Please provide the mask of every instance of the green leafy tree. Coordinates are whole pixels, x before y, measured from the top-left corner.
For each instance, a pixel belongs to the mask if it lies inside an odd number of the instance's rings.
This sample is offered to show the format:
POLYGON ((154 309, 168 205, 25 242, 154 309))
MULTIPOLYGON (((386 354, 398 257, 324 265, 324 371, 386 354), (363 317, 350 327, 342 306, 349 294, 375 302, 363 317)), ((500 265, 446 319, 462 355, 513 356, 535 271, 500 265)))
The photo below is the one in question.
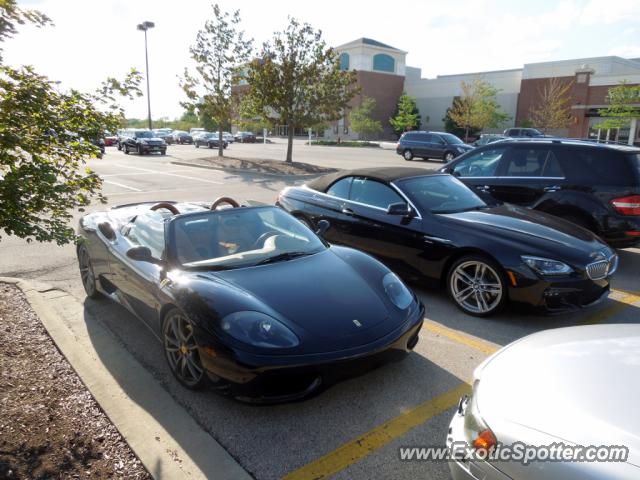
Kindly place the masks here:
POLYGON ((388 120, 395 133, 399 138, 405 131, 414 130, 419 130, 421 126, 421 121, 415 98, 404 93, 400 97, 393 117, 388 120))
POLYGON ((545 133, 550 129, 560 129, 567 128, 571 122, 570 105, 571 100, 570 91, 574 82, 561 82, 556 78, 552 78, 545 83, 544 86, 538 89, 538 103, 530 108, 530 119, 534 126, 545 133))
POLYGON ((190 49, 191 56, 197 65, 193 74, 186 69, 180 83, 189 100, 183 105, 197 112, 205 129, 217 128, 219 135, 219 144, 218 155, 223 156, 223 147, 222 136, 225 126, 229 125, 233 114, 240 100, 232 88, 239 83, 251 54, 252 40, 244 39, 244 32, 238 28, 241 21, 238 9, 234 13, 223 12, 216 3, 213 7, 213 18, 206 21, 203 29, 198 32, 196 42, 190 49))
POLYGON ((382 130, 382 125, 380 121, 372 118, 372 114, 376 107, 376 100, 370 97, 364 96, 361 105, 350 112, 349 120, 350 126, 353 131, 362 135, 364 140, 368 139, 369 135, 378 135, 382 130))
MULTIPOLYGON (((86 160, 98 156, 99 150, 90 141, 103 137, 105 131, 114 131, 121 125, 123 118, 122 111, 115 102, 117 96, 123 95, 129 97, 142 94, 139 88, 141 75, 133 69, 122 82, 109 77, 95 93, 85 93, 75 90, 60 92, 54 87, 55 83, 28 66, 14 68, 0 63, 0 206, 0 231, 32 241, 55 241, 62 244, 75 240, 74 230, 68 225, 74 208, 83 211, 93 198, 104 201, 100 191, 102 183, 100 177, 85 166, 86 160)), ((46 17, 38 12, 22 10, 12 0, 2 0, 0 4, 0 42, 16 34, 16 25, 33 21, 37 26, 50 23, 46 17)))
POLYGON ((467 142, 469 133, 475 129, 481 131, 486 128, 497 128, 504 124, 509 118, 507 114, 501 110, 496 98, 498 90, 489 83, 481 79, 476 79, 470 82, 461 82, 461 86, 462 94, 459 98, 455 99, 449 112, 449 116, 454 123, 465 130, 464 138, 467 142))
POLYGON ((444 128, 446 132, 451 133, 463 139, 467 134, 473 137, 479 136, 480 130, 474 127, 469 129, 468 134, 466 129, 462 127, 457 124, 453 120, 450 115, 451 110, 455 108, 457 103, 459 99, 455 97, 452 103, 452 107, 449 107, 446 111, 445 116, 442 120, 444 123, 444 128))
POLYGON ((286 162, 292 162, 293 135, 296 128, 306 128, 317 123, 338 120, 346 109, 349 102, 358 91, 355 82, 355 72, 340 71, 339 56, 334 49, 327 47, 320 30, 316 31, 308 23, 301 24, 295 19, 289 17, 289 23, 284 31, 276 32, 271 40, 264 43, 257 60, 252 62, 247 73, 247 81, 250 87, 246 96, 247 110, 266 120, 288 125, 288 140, 286 162))

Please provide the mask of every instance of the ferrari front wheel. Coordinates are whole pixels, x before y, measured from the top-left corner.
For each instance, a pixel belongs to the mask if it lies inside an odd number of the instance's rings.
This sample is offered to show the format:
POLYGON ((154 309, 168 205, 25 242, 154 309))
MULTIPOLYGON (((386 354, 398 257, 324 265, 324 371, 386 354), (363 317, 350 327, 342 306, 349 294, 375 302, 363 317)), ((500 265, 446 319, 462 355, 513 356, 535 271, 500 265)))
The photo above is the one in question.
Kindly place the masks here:
POLYGON ((163 324, 163 343, 166 359, 173 374, 182 385, 193 390, 199 390, 209 385, 210 381, 201 363, 198 346, 196 342, 193 326, 186 316, 176 309, 172 309, 165 317, 163 324))

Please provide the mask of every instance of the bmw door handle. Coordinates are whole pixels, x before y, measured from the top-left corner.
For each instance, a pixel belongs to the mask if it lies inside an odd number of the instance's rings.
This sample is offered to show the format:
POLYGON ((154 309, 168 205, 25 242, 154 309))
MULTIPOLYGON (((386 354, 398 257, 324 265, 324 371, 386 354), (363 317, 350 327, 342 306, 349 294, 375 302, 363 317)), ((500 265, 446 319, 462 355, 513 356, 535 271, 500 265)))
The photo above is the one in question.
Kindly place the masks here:
POLYGON ((548 186, 543 188, 544 192, 555 192, 561 189, 561 187, 556 185, 552 185, 554 186, 548 186))
POLYGON ((351 209, 347 207, 343 207, 341 211, 342 211, 342 213, 349 216, 353 216, 354 215, 354 211, 351 209))

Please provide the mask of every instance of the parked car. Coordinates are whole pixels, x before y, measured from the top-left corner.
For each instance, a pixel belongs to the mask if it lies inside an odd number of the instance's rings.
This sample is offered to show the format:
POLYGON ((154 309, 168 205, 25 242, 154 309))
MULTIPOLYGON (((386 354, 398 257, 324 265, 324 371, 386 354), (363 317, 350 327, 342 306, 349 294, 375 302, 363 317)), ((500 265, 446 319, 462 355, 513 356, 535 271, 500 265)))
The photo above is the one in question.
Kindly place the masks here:
POLYGON ((105 153, 105 146, 106 142, 103 138, 99 138, 97 139, 91 139, 90 142, 92 144, 98 148, 100 152, 98 156, 98 158, 102 158, 105 153))
POLYGON ((534 128, 509 128, 504 130, 503 134, 508 137, 517 138, 544 138, 545 134, 534 128))
POLYGON ((194 128, 190 128, 189 133, 191 136, 195 138, 198 135, 205 133, 205 129, 200 127, 196 127, 194 128))
POLYGON ((112 146, 117 145, 118 141, 118 136, 113 134, 109 132, 105 132, 104 139, 104 145, 107 146, 112 146))
POLYGON ((174 131, 172 135, 172 142, 178 144, 192 144, 193 142, 193 137, 188 133, 184 131, 174 131))
POLYGON ((136 130, 137 129, 126 128, 128 129, 124 129, 118 130, 117 135, 117 148, 118 150, 122 150, 123 143, 125 139, 131 137, 136 130))
POLYGON ((527 207, 563 218, 596 233, 612 246, 623 248, 640 244, 640 148, 617 145, 605 145, 581 141, 553 139, 524 140, 513 139, 481 147, 460 157, 440 171, 454 175, 477 192, 500 201, 527 207))
POLYGON ((511 138, 504 135, 498 134, 482 134, 479 139, 473 142, 473 146, 477 147, 503 140, 509 138, 511 138))
POLYGON ((243 143, 255 143, 256 141, 256 136, 254 133, 250 132, 240 131, 235 134, 234 139, 236 142, 243 143))
POLYGON ((229 144, 234 142, 234 137, 231 133, 227 132, 223 132, 223 137, 226 142, 229 143, 229 144))
POLYGON ((405 356, 417 344, 425 307, 397 276, 379 262, 357 250, 330 246, 318 235, 275 206, 239 206, 235 200, 223 197, 212 203, 140 203, 89 214, 81 218, 78 232, 83 239, 76 247, 82 282, 88 297, 108 296, 133 312, 162 339, 166 359, 178 382, 194 390, 212 384, 229 390, 237 399, 272 402, 298 399, 318 391, 337 379, 405 356))
POLYGON ((332 226, 324 236, 330 242, 360 249, 375 256, 404 278, 444 285, 457 308, 470 315, 487 316, 497 312, 510 302, 552 313, 561 313, 592 305, 608 295, 610 278, 617 268, 618 258, 614 251, 591 232, 554 216, 512 205, 490 206, 454 176, 430 172, 416 168, 372 168, 338 172, 321 177, 302 187, 288 187, 280 193, 277 204, 313 228, 321 220, 328 220, 332 226))
MULTIPOLYGON (((197 149, 201 146, 211 148, 218 148, 219 144, 219 133, 206 132, 194 138, 194 144, 197 149)), ((227 148, 228 144, 223 138, 223 148, 227 148)))
POLYGON ((165 141, 166 144, 172 143, 172 136, 173 130, 169 128, 163 128, 159 129, 154 129, 153 131, 154 135, 158 138, 160 138, 165 141))
POLYGON ((156 137, 152 131, 139 129, 132 132, 130 136, 124 136, 122 143, 122 148, 125 154, 128 154, 133 151, 140 155, 156 153, 166 154, 167 144, 160 138, 156 137))
POLYGON ((571 327, 541 331, 518 340, 503 348, 480 364, 475 370, 472 394, 462 398, 454 414, 447 433, 446 444, 450 449, 457 441, 459 447, 466 445, 470 453, 479 453, 478 458, 452 459, 448 464, 454 480, 496 480, 515 479, 536 480, 633 479, 640 478, 640 441, 638 437, 640 418, 636 413, 640 388, 637 380, 639 371, 638 356, 640 349, 640 324, 619 324, 571 327), (548 456, 530 459, 529 463, 514 459, 509 462, 503 454, 501 460, 487 459, 487 453, 495 452, 499 442, 501 454, 518 444, 529 446, 548 446, 547 453, 553 445, 564 444, 571 451, 573 447, 606 446, 625 446, 629 457, 617 460, 598 458, 591 461, 559 461, 548 456))
POLYGON ((446 162, 452 161, 455 157, 475 148, 473 146, 465 144, 463 141, 453 134, 441 132, 412 131, 403 133, 397 144, 396 149, 397 154, 402 155, 405 160, 409 161, 415 158, 430 159, 441 159, 446 162))

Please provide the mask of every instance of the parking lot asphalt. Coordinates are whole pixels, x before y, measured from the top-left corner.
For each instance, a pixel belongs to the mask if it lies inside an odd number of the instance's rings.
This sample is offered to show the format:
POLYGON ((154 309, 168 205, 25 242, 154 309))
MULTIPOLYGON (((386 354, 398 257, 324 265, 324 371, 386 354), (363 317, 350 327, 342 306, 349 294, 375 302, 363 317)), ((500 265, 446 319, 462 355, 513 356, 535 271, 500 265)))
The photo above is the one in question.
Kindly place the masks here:
MULTIPOLYGON (((104 301, 85 300, 73 245, 37 244, 10 237, 1 240, 0 275, 27 278, 46 282, 64 290, 82 301, 120 340, 123 344, 191 414, 250 474, 259 479, 304 479, 333 477, 342 479, 405 478, 448 479, 448 468, 445 463, 405 462, 399 460, 398 447, 443 445, 451 415, 458 398, 468 387, 473 369, 485 358, 501 346, 528 334, 545 329, 588 323, 626 323, 640 321, 640 249, 619 250, 621 262, 611 297, 596 307, 569 315, 545 317, 507 311, 490 319, 479 319, 464 315, 449 302, 443 292, 412 285, 427 307, 425 325, 415 352, 402 362, 385 366, 366 375, 336 385, 314 398, 286 405, 255 407, 241 404, 212 392, 194 393, 179 386, 166 366, 161 347, 149 330, 120 306, 104 301)), ((90 165, 102 176, 109 205, 152 200, 212 200, 221 195, 273 203, 279 190, 286 185, 303 182, 249 174, 232 174, 222 171, 171 165, 171 160, 188 158, 196 149, 190 146, 171 146, 166 157, 125 155, 110 148, 103 159, 91 161, 90 165)), ((343 168, 377 165, 407 165, 394 151, 332 147, 305 147, 315 150, 299 156, 304 146, 297 143, 294 152, 296 160, 343 168)), ((279 158, 276 153, 284 146, 274 145, 233 145, 226 153, 252 151, 255 158, 279 158)), ((437 162, 422 162, 424 168, 438 168, 437 162)), ((94 204, 91 209, 104 208, 94 204)))

